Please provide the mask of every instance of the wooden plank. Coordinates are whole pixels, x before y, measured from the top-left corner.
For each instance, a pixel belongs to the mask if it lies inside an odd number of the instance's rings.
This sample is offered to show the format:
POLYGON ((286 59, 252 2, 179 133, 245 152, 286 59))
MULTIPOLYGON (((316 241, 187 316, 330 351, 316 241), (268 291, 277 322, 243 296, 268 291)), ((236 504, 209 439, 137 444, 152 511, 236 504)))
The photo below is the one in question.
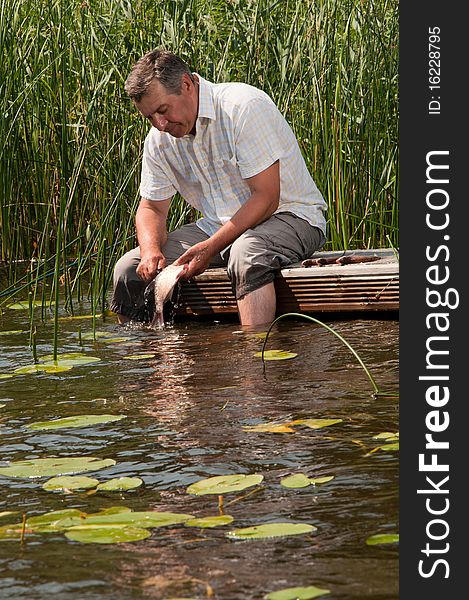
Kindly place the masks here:
MULTIPOLYGON (((283 269, 278 274, 275 280, 278 312, 302 312, 307 313, 324 312, 399 311, 399 266, 393 250, 376 250, 354 251, 353 255, 378 256, 377 261, 343 265, 329 264, 322 266, 303 267, 299 264, 283 269)), ((183 315, 205 315, 237 313, 237 306, 225 268, 208 270, 191 281, 182 283, 176 314, 183 315)), ((343 256, 343 252, 315 253, 314 258, 318 257, 333 258, 343 256)))

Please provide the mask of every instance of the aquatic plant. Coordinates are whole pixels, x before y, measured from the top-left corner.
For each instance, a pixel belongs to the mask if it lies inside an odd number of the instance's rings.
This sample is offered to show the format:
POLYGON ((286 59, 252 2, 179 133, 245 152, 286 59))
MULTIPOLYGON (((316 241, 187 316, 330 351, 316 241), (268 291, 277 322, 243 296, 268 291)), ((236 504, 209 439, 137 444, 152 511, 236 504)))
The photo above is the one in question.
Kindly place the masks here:
POLYGON ((363 361, 347 340, 332 328, 326 324, 314 317, 300 313, 285 313, 276 318, 271 324, 267 332, 262 348, 261 355, 264 361, 265 348, 271 331, 274 325, 285 318, 294 317, 308 320, 319 325, 337 337, 352 353, 358 361, 367 375, 373 387, 375 395, 379 395, 380 393, 377 383, 363 361))

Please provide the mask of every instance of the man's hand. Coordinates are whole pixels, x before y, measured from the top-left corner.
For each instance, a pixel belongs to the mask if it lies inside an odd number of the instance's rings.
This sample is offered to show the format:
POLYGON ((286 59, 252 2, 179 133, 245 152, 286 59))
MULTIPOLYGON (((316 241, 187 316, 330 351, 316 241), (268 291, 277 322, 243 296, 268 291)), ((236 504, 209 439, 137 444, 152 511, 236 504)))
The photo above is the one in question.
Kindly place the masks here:
POLYGON ((140 250, 141 260, 136 270, 137 274, 147 283, 151 281, 156 275, 158 271, 163 269, 166 265, 166 261, 161 249, 164 245, 167 239, 166 226, 166 220, 170 202, 170 199, 162 201, 152 201, 142 198, 136 214, 136 224, 137 234, 140 250))
POLYGON ((196 244, 190 248, 173 263, 176 265, 187 265, 187 269, 183 279, 189 279, 194 276, 202 273, 207 269, 214 254, 211 250, 208 242, 204 241, 196 244))
POLYGON ((161 254, 156 254, 142 257, 140 262, 136 270, 137 274, 148 284, 157 274, 161 270, 166 266, 166 262, 165 257, 161 254))

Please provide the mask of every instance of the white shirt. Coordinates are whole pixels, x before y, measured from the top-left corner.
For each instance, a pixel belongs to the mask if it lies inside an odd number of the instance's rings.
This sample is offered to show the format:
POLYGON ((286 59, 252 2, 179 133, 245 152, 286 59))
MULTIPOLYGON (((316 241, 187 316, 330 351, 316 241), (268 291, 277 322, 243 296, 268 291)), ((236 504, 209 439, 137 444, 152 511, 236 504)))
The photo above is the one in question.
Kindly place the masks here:
POLYGON ((325 232, 326 224, 324 215, 326 203, 308 171, 295 136, 287 122, 268 95, 262 91, 244 83, 231 83, 213 84, 199 76, 199 105, 195 136, 188 134, 179 139, 152 127, 145 140, 141 176, 140 193, 143 198, 156 201, 171 198, 177 191, 192 206, 204 215, 196 224, 210 237, 250 198, 251 192, 245 179, 257 175, 278 160, 280 167, 280 197, 277 212, 292 212, 325 232))

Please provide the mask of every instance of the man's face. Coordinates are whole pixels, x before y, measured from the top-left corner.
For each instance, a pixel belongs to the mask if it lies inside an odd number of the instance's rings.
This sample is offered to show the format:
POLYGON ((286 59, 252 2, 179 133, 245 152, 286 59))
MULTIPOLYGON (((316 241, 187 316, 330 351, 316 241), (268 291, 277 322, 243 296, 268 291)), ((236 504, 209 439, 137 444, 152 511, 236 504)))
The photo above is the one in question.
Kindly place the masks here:
POLYGON ((198 112, 198 87, 191 80, 189 76, 184 74, 182 79, 181 92, 179 95, 175 94, 169 94, 162 84, 155 79, 148 88, 148 92, 139 102, 135 102, 136 107, 142 115, 150 121, 152 125, 160 131, 165 132, 177 138, 179 138, 190 133, 195 133, 195 124, 198 112))

